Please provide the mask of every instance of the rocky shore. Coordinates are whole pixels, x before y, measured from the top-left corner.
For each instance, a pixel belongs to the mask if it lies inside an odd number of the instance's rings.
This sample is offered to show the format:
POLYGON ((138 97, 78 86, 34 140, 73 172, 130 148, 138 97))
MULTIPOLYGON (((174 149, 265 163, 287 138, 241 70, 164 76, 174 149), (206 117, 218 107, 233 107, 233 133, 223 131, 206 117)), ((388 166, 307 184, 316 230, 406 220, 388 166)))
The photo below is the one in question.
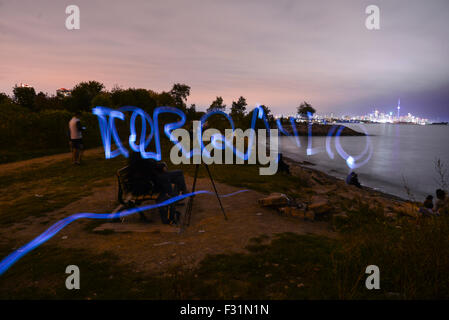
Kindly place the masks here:
MULTIPOLYGON (((312 136, 327 136, 333 125, 323 124, 312 124, 312 136)), ((341 136, 365 136, 365 134, 361 132, 356 131, 347 127, 343 125, 337 125, 344 128, 341 133, 341 136)), ((296 124, 296 129, 299 136, 308 136, 308 125, 304 123, 296 124)), ((293 135, 293 129, 290 123, 284 123, 283 126, 284 130, 293 135)))
POLYGON ((358 211, 362 204, 368 210, 382 214, 386 218, 393 221, 402 216, 406 216, 416 220, 417 216, 417 209, 416 205, 393 195, 383 193, 368 187, 359 188, 347 185, 345 181, 328 175, 320 171, 305 166, 288 158, 284 157, 284 161, 290 166, 290 170, 292 175, 297 177, 303 181, 307 181, 308 187, 302 189, 302 195, 295 199, 279 193, 274 193, 266 198, 259 201, 260 205, 275 208, 278 212, 281 215, 298 217, 309 221, 322 220, 329 220, 333 222, 348 219, 348 213, 358 211))

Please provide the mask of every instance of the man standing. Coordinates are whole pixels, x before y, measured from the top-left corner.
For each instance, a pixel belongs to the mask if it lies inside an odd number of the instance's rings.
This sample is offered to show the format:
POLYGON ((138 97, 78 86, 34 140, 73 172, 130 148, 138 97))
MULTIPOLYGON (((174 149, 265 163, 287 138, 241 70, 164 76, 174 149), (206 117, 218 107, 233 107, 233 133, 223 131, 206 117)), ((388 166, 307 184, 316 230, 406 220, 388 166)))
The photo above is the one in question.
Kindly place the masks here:
POLYGON ((82 136, 82 132, 84 128, 82 126, 79 118, 81 114, 78 110, 69 122, 69 135, 70 143, 72 154, 72 163, 78 165, 81 163, 81 158, 83 150, 82 136))

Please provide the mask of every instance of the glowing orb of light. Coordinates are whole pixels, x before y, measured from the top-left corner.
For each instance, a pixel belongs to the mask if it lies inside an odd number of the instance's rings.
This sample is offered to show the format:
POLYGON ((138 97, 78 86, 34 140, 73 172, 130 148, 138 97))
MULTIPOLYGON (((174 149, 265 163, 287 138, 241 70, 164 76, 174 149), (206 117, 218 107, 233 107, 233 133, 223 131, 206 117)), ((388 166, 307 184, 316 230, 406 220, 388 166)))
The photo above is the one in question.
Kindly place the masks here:
POLYGON ((351 156, 349 156, 346 160, 346 162, 348 166, 348 167, 353 168, 354 166, 354 162, 355 162, 353 157, 351 156))

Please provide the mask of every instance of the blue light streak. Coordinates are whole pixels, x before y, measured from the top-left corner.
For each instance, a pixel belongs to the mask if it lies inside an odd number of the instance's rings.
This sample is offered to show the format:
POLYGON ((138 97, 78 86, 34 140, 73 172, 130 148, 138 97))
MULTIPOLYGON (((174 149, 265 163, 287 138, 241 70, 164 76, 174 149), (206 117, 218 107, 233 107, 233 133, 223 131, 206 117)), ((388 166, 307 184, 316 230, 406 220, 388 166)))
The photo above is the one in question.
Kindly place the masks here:
MULTIPOLYGON (((186 158, 190 158, 194 155, 200 155, 210 158, 210 152, 206 149, 202 139, 202 133, 203 127, 208 118, 214 115, 222 115, 227 119, 231 126, 233 134, 235 134, 235 126, 231 116, 220 110, 213 110, 202 116, 196 138, 198 142, 199 149, 187 150, 180 144, 172 133, 173 130, 180 128, 186 123, 186 116, 182 110, 172 107, 158 107, 153 112, 153 119, 142 109, 132 106, 123 107, 118 110, 114 110, 106 107, 98 106, 93 109, 93 114, 97 115, 100 127, 100 131, 105 152, 105 158, 108 159, 122 155, 128 158, 129 154, 122 144, 118 135, 114 120, 116 119, 125 120, 124 112, 132 112, 130 122, 130 127, 129 144, 132 150, 141 153, 143 158, 151 158, 157 160, 161 160, 161 145, 159 131, 159 115, 163 113, 169 113, 177 115, 181 118, 178 122, 166 124, 163 129, 165 134, 183 154, 186 158), (138 136, 136 130, 136 120, 140 116, 142 123, 139 142, 137 145, 138 136), (147 152, 146 150, 154 134, 156 152, 147 152), (112 145, 111 139, 112 137, 117 149, 111 152, 112 145), (147 123, 150 125, 148 136, 147 134, 147 123)), ((243 153, 234 147, 232 141, 227 141, 223 135, 216 134, 211 137, 211 144, 218 149, 231 148, 236 156, 244 160, 248 160, 251 155, 252 148, 248 147, 247 153, 243 153)), ((262 119, 267 129, 270 129, 268 121, 262 106, 258 105, 254 111, 251 123, 252 130, 249 141, 249 147, 254 141, 254 130, 257 118, 262 119)))
MULTIPOLYGON (((156 146, 157 156, 156 160, 161 160, 161 147, 159 133, 159 126, 158 121, 160 113, 170 113, 178 115, 181 117, 181 120, 175 123, 171 123, 164 125, 164 132, 169 139, 173 142, 177 142, 177 141, 170 132, 174 130, 180 128, 184 125, 186 121, 186 117, 182 110, 172 107, 159 107, 154 110, 153 114, 155 133, 155 142, 156 146)), ((186 155, 186 153, 181 146, 179 146, 184 155, 186 155)), ((187 156, 190 157, 190 154, 187 156)))
MULTIPOLYGON (((186 198, 201 194, 216 194, 212 192, 204 190, 200 190, 194 192, 173 197, 163 202, 130 209, 116 213, 105 213, 101 214, 91 213, 80 213, 74 214, 55 223, 44 232, 25 245, 16 250, 6 257, 0 262, 0 276, 4 273, 14 264, 26 254, 47 241, 72 222, 76 220, 85 218, 92 219, 113 219, 128 216, 136 213, 145 211, 168 205, 186 198)), ((223 195, 218 195, 222 198, 230 197, 243 192, 247 192, 250 191, 246 189, 223 195)))
MULTIPOLYGON (((150 158, 161 161, 161 145, 159 131, 159 116, 163 113, 171 113, 180 117, 179 121, 164 125, 163 131, 174 145, 188 159, 196 155, 207 158, 211 158, 210 151, 206 149, 203 140, 203 128, 208 119, 214 115, 224 116, 228 121, 231 127, 233 136, 235 135, 235 126, 231 116, 220 110, 212 110, 201 117, 196 133, 197 147, 190 149, 179 143, 172 132, 186 124, 186 116, 182 110, 172 107, 158 107, 153 112, 153 119, 142 109, 132 106, 128 106, 115 110, 99 106, 92 110, 98 118, 106 159, 112 158, 122 155, 128 157, 129 153, 122 145, 115 126, 115 119, 125 120, 124 112, 132 112, 130 120, 130 127, 129 144, 132 150, 140 152, 143 158, 150 158), (156 152, 145 151, 154 135, 156 152), (136 121, 139 116, 141 120, 141 129, 139 143, 136 129, 136 121), (111 138, 115 142, 116 150, 112 151, 111 138), (147 134, 147 123, 150 127, 147 134)), ((233 143, 233 139, 227 139, 222 134, 216 133, 211 136, 211 143, 214 148, 223 150, 229 148, 239 158, 246 161, 251 157, 252 148, 255 138, 256 119, 262 119, 269 133, 270 128, 267 117, 262 107, 257 105, 252 115, 248 145, 246 152, 239 151, 233 143)), ((367 141, 365 149, 360 155, 354 156, 349 155, 340 144, 340 136, 344 127, 340 126, 335 136, 335 147, 339 155, 343 158, 350 169, 354 169, 365 165, 371 158, 373 151, 369 137, 364 127, 360 126, 365 133, 367 141)), ((308 111, 308 140, 306 152, 309 156, 320 152, 320 148, 312 148, 312 114, 308 111)), ((337 128, 336 126, 332 126, 326 138, 326 150, 330 159, 334 159, 335 155, 331 147, 332 138, 337 128)), ((301 147, 295 119, 291 116, 289 119, 297 146, 301 147)), ((287 136, 293 136, 283 128, 281 121, 277 118, 276 123, 279 132, 287 136)))
POLYGON ((343 158, 350 169, 355 169, 360 167, 364 165, 371 159, 373 152, 373 148, 368 133, 364 127, 360 125, 359 127, 362 129, 365 134, 366 140, 366 144, 364 150, 359 155, 355 156, 351 156, 345 151, 341 145, 340 141, 340 137, 341 133, 345 127, 341 126, 337 132, 335 139, 335 143, 336 149, 339 155, 343 158), (363 160, 360 159, 366 158, 363 160), (361 160, 360 162, 357 161, 361 160))
POLYGON ((326 137, 326 149, 328 156, 332 159, 334 159, 334 154, 331 147, 331 140, 334 133, 337 127, 338 126, 333 125, 329 131, 327 136, 326 137))
POLYGON ((98 106, 93 109, 93 114, 97 115, 98 120, 103 144, 105 152, 106 159, 113 158, 118 156, 122 154, 126 157, 130 156, 128 152, 123 146, 117 132, 114 121, 116 118, 121 120, 125 120, 125 116, 122 111, 118 111, 105 107, 98 106), (117 150, 111 151, 111 135, 115 142, 117 150), (109 116, 109 119, 106 118, 109 116))
POLYGON ((131 149, 137 152, 141 152, 142 158, 146 159, 150 158, 157 159, 157 154, 153 152, 148 152, 145 150, 148 146, 152 138, 154 133, 153 126, 153 122, 150 116, 143 110, 139 108, 132 106, 126 106, 119 109, 121 111, 128 112, 126 111, 132 112, 130 123, 130 131, 129 142, 131 149), (137 136, 135 123, 138 116, 140 116, 142 122, 139 145, 136 145, 137 136), (146 123, 148 123, 150 127, 150 132, 147 137, 146 130, 146 123))
POLYGON ((306 151, 306 152, 308 156, 313 155, 319 152, 317 148, 312 148, 312 113, 308 112, 307 111, 308 121, 308 145, 306 151))

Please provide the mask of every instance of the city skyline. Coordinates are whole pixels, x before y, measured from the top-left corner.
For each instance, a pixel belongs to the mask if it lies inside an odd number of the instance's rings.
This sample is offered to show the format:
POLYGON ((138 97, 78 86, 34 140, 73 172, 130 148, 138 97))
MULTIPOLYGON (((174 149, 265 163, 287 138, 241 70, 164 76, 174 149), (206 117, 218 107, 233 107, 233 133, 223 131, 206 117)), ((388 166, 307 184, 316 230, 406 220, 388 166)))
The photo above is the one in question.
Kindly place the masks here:
POLYGON ((216 3, 198 1, 184 2, 139 2, 132 6, 115 1, 77 2, 81 12, 81 30, 67 30, 64 25, 66 3, 20 1, 8 3, 0 0, 0 57, 2 64, 0 75, 0 92, 11 94, 13 84, 22 82, 32 84, 37 90, 52 94, 60 87, 70 88, 82 81, 96 80, 104 83, 109 91, 114 85, 150 89, 158 91, 169 90, 173 82, 187 83, 192 89, 188 102, 204 108, 221 95, 228 106, 241 95, 247 97, 248 105, 265 104, 276 114, 287 113, 304 100, 310 102, 320 113, 363 114, 371 111, 372 107, 385 108, 395 103, 398 96, 411 113, 442 120, 449 120, 449 68, 447 64, 449 45, 446 41, 449 27, 445 14, 449 8, 449 2, 437 0, 427 3, 420 1, 400 1, 379 4, 381 12, 381 29, 374 31, 367 30, 365 25, 367 1, 348 1, 343 4, 326 1, 284 1, 275 3, 267 1, 249 1, 235 6, 233 1, 216 3))
MULTIPOLYGON (((423 115, 415 117, 409 112, 404 116, 399 117, 400 103, 400 99, 398 99, 398 103, 396 107, 373 108, 372 109, 373 112, 368 114, 363 115, 359 114, 347 114, 343 111, 338 113, 332 112, 322 115, 318 112, 315 116, 319 116, 323 118, 336 118, 341 119, 364 120, 368 120, 373 121, 373 119, 367 119, 373 114, 378 113, 384 117, 388 117, 389 115, 393 119, 399 119, 403 117, 414 118, 418 119, 417 123, 421 120, 426 123, 438 122, 446 120, 439 117, 430 118, 423 115), (395 112, 398 112, 398 117, 395 116, 395 112), (384 111, 388 109, 388 111, 384 111)), ((56 89, 54 93, 45 92, 46 95, 51 96, 61 96, 66 97, 70 95, 71 89, 61 87, 56 89)), ((276 114, 275 117, 279 118, 286 117, 297 116, 297 113, 290 111, 291 112, 276 114)), ((27 83, 21 83, 13 85, 20 87, 30 87, 36 89, 34 86, 27 83)), ((209 105, 201 106, 196 105, 196 109, 199 111, 206 111, 209 107, 209 105)), ((392 123, 398 121, 381 121, 379 122, 388 122, 392 123)), ((258 105, 253 106, 249 105, 249 110, 258 105)), ((297 106, 292 109, 296 110, 297 106)), ((13 94, 9 97, 13 98, 13 94)), ((411 121, 403 121, 406 122, 413 122, 411 121)), ((36 93, 40 91, 37 89, 36 93)))

